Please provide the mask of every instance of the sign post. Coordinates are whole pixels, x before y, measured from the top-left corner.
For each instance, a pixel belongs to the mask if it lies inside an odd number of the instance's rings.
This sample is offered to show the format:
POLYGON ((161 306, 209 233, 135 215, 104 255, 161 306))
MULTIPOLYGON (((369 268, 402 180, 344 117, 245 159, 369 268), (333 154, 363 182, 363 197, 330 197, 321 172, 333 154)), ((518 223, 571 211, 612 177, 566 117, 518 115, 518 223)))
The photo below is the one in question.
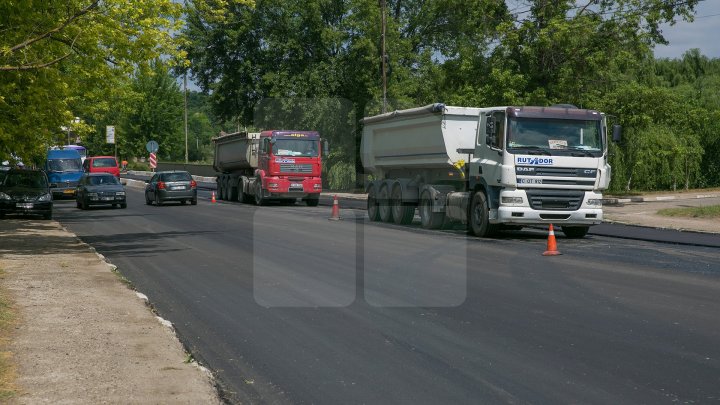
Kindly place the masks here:
POLYGON ((157 142, 153 140, 150 140, 146 145, 146 149, 150 154, 149 159, 150 163, 150 167, 154 173, 156 166, 157 168, 157 159, 156 154, 159 148, 159 146, 157 142))
POLYGON ((117 144, 115 140, 115 126, 108 125, 107 127, 106 125, 106 142, 110 144, 114 144, 115 146, 115 157, 117 160, 117 144))

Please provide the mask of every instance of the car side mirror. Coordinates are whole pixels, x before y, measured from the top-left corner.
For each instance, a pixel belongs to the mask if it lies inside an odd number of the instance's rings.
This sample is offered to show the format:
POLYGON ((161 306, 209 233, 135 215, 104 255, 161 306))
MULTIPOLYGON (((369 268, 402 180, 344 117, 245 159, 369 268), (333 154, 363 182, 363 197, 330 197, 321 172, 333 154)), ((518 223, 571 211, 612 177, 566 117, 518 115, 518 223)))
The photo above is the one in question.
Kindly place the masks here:
POLYGON ((613 126, 613 131, 612 138, 613 142, 617 143, 621 141, 621 137, 622 129, 621 125, 617 124, 616 124, 614 125, 613 126))

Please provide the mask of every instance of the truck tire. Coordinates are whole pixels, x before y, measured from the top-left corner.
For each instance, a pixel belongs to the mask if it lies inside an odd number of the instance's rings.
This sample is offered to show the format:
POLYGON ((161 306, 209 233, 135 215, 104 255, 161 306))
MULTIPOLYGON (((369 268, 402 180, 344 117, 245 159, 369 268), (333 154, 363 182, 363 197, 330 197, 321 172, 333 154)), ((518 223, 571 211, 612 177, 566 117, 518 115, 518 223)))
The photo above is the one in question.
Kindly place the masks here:
POLYGON ((470 207, 469 218, 469 229, 474 236, 483 237, 488 237, 497 233, 498 227, 497 225, 489 223, 489 208, 486 195, 482 190, 474 193, 470 207))
POLYGON ((584 238, 589 230, 589 226, 561 226, 562 231, 566 237, 574 239, 584 238))
POLYGON ((229 188, 229 200, 232 201, 238 201, 238 187, 236 186, 232 186, 230 187, 229 188))
POLYGON ((263 195, 262 184, 261 178, 257 178, 255 184, 255 191, 254 195, 255 199, 255 204, 258 206, 262 206, 266 204, 266 200, 263 195))
POLYGON ((415 210, 415 206, 402 202, 402 190, 400 185, 396 185, 392 191, 390 203, 392 215, 395 223, 398 224, 406 225, 411 223, 414 217, 415 210))
MULTIPOLYGON (((305 199, 305 201, 308 207, 317 207, 319 203, 319 196, 317 197, 309 197, 305 199)), ((291 202, 292 202, 294 203, 295 202, 291 200, 291 202)))
POLYGON ((392 212, 390 204, 390 197, 387 186, 383 185, 378 193, 379 215, 381 222, 393 222, 392 212))
POLYGON ((444 220, 444 212, 433 212, 433 201, 430 192, 426 190, 421 194, 420 203, 418 209, 422 227, 426 229, 438 229, 442 227, 444 220))
POLYGON ((370 221, 379 221, 380 219, 379 212, 379 208, 377 198, 377 189, 372 185, 368 191, 367 204, 367 211, 370 221))

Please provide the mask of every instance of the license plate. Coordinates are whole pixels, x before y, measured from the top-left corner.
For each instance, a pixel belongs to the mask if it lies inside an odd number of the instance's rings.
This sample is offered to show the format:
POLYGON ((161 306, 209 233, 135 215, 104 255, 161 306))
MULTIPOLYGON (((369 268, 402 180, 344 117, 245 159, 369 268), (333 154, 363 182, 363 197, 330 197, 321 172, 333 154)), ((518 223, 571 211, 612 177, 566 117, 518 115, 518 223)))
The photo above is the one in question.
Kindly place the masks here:
POLYGON ((175 186, 170 188, 172 189, 170 190, 183 190, 186 188, 183 186, 175 186))
POLYGON ((67 189, 62 192, 65 194, 74 194, 74 190, 70 189, 67 189))
POLYGON ((302 188, 303 186, 303 184, 301 183, 291 183, 291 187, 296 188, 296 187, 298 188, 302 188))
POLYGON ((27 209, 32 209, 34 205, 32 204, 34 203, 17 203, 16 206, 16 208, 27 209))
POLYGON ((114 197, 101 197, 101 200, 106 201, 110 201, 114 200, 114 197))

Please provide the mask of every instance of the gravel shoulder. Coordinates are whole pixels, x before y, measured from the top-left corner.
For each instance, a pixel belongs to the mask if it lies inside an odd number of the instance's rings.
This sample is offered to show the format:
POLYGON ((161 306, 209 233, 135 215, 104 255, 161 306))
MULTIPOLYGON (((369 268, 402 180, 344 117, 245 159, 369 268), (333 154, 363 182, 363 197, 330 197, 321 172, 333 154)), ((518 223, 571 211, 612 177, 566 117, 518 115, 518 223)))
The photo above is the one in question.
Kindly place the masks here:
POLYGON ((104 403, 207 404, 220 403, 209 372, 192 362, 186 362, 187 356, 171 328, 162 324, 147 305, 145 300, 125 285, 98 254, 55 221, 12 219, 0 221, 0 268, 3 272, 2 287, 11 300, 18 319, 7 350, 16 366, 16 394, 10 403, 24 404, 45 403, 104 403))

